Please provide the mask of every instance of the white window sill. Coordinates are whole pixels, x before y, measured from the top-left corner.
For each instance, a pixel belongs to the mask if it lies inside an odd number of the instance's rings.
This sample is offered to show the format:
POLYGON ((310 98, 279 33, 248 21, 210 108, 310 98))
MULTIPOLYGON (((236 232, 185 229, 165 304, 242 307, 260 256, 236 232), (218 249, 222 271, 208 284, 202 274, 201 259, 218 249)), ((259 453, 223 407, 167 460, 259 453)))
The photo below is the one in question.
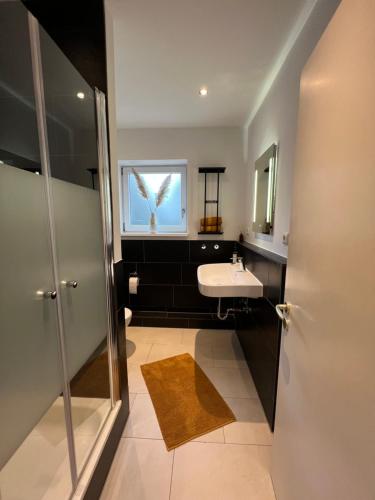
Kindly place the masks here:
POLYGON ((127 232, 125 233, 121 233, 121 238, 134 238, 138 237, 147 238, 162 238, 167 237, 169 238, 174 237, 179 238, 179 237, 183 238, 189 236, 189 232, 179 233, 163 233, 151 234, 146 232, 144 233, 137 232, 135 233, 131 232, 127 232))

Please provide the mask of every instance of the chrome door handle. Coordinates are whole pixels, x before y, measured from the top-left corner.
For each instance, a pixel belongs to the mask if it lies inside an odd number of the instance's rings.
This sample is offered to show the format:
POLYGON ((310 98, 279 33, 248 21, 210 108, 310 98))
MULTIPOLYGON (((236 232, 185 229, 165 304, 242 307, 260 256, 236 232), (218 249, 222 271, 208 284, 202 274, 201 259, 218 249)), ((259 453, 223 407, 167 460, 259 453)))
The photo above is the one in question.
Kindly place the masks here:
POLYGON ((278 316, 282 322, 283 328, 287 331, 289 326, 290 321, 288 318, 290 312, 291 306, 291 304, 287 303, 283 303, 285 304, 279 304, 275 306, 276 312, 278 316))
POLYGON ((78 282, 74 280, 70 280, 72 281, 64 281, 62 282, 66 287, 77 288, 78 284, 78 282))
POLYGON ((43 297, 45 298, 49 298, 53 300, 56 299, 57 295, 57 291, 47 291, 43 293, 43 297))

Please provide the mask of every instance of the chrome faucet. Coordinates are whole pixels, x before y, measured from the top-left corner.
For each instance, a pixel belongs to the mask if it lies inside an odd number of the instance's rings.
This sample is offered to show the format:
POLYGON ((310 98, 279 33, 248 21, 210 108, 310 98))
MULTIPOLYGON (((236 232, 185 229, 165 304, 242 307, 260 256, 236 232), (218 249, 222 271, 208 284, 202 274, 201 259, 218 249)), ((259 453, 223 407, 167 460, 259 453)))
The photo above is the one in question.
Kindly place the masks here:
POLYGON ((238 254, 237 252, 233 252, 231 259, 233 265, 237 263, 238 261, 238 254))
POLYGON ((243 257, 241 256, 239 256, 237 260, 239 268, 238 270, 241 271, 239 272, 245 271, 245 265, 244 267, 243 257))

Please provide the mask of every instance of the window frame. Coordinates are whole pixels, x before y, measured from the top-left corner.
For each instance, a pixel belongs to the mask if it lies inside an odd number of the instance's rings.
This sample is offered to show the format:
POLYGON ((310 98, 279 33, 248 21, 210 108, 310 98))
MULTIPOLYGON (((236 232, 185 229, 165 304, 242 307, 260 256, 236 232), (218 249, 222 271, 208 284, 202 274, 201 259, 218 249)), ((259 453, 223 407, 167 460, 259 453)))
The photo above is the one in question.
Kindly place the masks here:
POLYGON ((141 235, 153 237, 168 236, 188 236, 188 172, 187 168, 188 164, 187 160, 123 160, 119 161, 120 177, 120 186, 121 232, 121 236, 139 236, 141 235), (134 225, 130 224, 129 172, 133 167, 140 173, 181 173, 181 206, 185 211, 184 216, 185 224, 183 229, 181 226, 163 226, 157 225, 156 232, 152 232, 144 225, 134 225))

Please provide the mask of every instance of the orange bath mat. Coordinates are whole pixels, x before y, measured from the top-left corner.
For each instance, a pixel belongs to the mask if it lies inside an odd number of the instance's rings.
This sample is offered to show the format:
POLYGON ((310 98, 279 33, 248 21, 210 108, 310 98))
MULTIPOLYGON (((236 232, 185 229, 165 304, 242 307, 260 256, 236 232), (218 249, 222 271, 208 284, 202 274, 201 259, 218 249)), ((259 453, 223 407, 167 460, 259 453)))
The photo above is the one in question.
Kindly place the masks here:
POLYGON ((158 361, 142 365, 141 370, 150 394, 160 427, 167 449, 171 450, 195 438, 235 421, 233 413, 203 371, 190 355, 186 353, 158 361))

